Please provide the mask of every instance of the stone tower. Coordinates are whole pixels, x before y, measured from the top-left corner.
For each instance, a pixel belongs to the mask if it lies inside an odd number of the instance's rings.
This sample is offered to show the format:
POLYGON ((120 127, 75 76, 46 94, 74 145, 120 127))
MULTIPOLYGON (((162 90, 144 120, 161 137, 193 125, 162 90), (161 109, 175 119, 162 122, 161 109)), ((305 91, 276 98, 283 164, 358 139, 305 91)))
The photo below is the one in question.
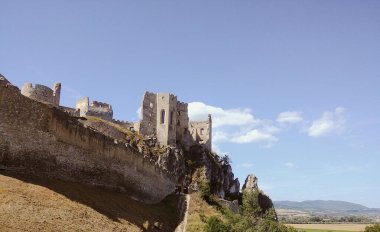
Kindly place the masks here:
POLYGON ((144 95, 141 108, 141 120, 135 124, 135 128, 140 134, 150 136, 155 136, 159 144, 164 145, 171 145, 182 144, 187 149, 191 146, 197 144, 202 146, 211 151, 211 146, 212 126, 211 115, 208 116, 208 120, 202 121, 190 122, 188 115, 188 104, 183 102, 178 101, 175 95, 168 93, 154 93, 146 92, 144 95))
POLYGON ((177 97, 171 94, 167 93, 158 93, 156 102, 157 102, 156 132, 157 140, 161 145, 172 145, 176 144, 176 133, 177 111, 177 97))
POLYGON ((60 101, 61 87, 61 83, 55 83, 52 88, 52 89, 46 86, 38 84, 36 84, 34 88, 31 83, 25 83, 21 90, 21 94, 32 99, 43 102, 52 104, 59 107, 60 101))

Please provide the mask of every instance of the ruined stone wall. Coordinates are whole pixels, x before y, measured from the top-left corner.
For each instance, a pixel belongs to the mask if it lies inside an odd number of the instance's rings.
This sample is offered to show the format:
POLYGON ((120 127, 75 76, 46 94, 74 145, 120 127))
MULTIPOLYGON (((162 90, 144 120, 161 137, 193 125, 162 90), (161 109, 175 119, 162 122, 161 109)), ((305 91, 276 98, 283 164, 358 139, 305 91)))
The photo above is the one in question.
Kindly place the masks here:
POLYGON ((158 166, 143 157, 143 155, 134 149, 122 143, 116 143, 113 139, 93 130, 86 128, 75 119, 59 109, 22 96, 18 88, 0 80, 0 150, 2 159, 0 161, 4 166, 22 167, 24 172, 30 172, 36 174, 44 175, 65 180, 106 187, 127 192, 133 198, 150 203, 161 201, 167 195, 173 192, 176 182, 175 175, 170 175, 158 166))
POLYGON ((212 150, 212 124, 211 115, 209 115, 207 121, 190 121, 189 126, 189 130, 193 140, 198 144, 202 145, 210 151, 212 150))
POLYGON ((67 113, 71 116, 76 117, 80 117, 80 111, 79 109, 69 108, 71 107, 60 106, 59 108, 63 111, 67 113))
POLYGON ((157 104, 156 102, 157 98, 156 94, 148 92, 145 92, 142 102, 141 109, 141 119, 139 123, 135 124, 135 128, 140 134, 145 135, 154 135, 156 134, 157 112, 157 104))
POLYGON ((84 97, 83 99, 78 100, 76 104, 76 108, 80 110, 80 115, 81 117, 90 116, 94 116, 110 121, 114 120, 113 119, 113 113, 112 106, 109 104, 96 101, 94 101, 90 103, 88 97, 84 97))
POLYGON ((88 111, 89 107, 89 99, 88 97, 84 97, 84 98, 77 100, 76 105, 76 109, 80 110, 80 117, 85 117, 88 111))
POLYGON ((162 145, 176 145, 176 133, 177 111, 176 107, 177 105, 177 97, 171 94, 165 93, 158 93, 157 96, 157 124, 156 122, 157 127, 156 131, 157 141, 162 145))
POLYGON ((188 130, 189 125, 188 108, 188 104, 183 102, 178 101, 177 104, 177 116, 176 133, 177 141, 182 141, 180 142, 187 140, 189 137, 189 128, 188 130))
POLYGON ((53 104, 54 105, 59 106, 60 99, 61 85, 60 83, 56 83, 54 84, 52 89, 46 86, 42 85, 36 84, 34 88, 31 83, 25 83, 21 90, 21 94, 32 99, 44 102, 53 104))

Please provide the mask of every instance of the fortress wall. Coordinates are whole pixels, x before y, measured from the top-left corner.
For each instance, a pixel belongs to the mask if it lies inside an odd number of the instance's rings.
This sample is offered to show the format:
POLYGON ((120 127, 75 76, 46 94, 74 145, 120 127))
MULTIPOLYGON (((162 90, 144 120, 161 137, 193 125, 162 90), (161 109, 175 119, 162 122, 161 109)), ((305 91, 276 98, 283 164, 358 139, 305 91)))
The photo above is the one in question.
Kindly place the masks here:
POLYGON ((60 99, 61 84, 59 83, 54 84, 52 89, 46 86, 42 85, 36 84, 34 88, 31 83, 27 83, 22 87, 21 92, 21 94, 30 98, 40 101, 50 103, 57 106, 59 105, 60 99))
POLYGON ((0 163, 10 166, 21 167, 25 168, 25 172, 29 172, 61 179, 126 191, 133 198, 150 203, 158 202, 174 190, 176 180, 161 169, 143 158, 143 154, 121 143, 117 143, 112 139, 102 134, 82 126, 78 121, 59 109, 30 99, 21 95, 17 87, 7 85, 5 81, 0 81, 0 163))
POLYGON ((80 109, 76 109, 68 107, 62 106, 58 107, 63 111, 74 117, 80 117, 80 109))
POLYGON ((84 97, 84 98, 77 100, 76 105, 76 109, 79 109, 80 111, 80 117, 85 117, 89 109, 89 99, 88 97, 84 97))
POLYGON ((112 121, 113 117, 113 113, 112 106, 106 103, 99 102, 97 101, 93 101, 89 106, 88 113, 87 111, 87 116, 94 116, 99 117, 106 120, 111 121, 112 121))
POLYGON ((145 92, 142 102, 141 109, 141 118, 142 116, 140 123, 136 124, 136 130, 138 130, 140 134, 147 135, 155 135, 157 126, 156 124, 157 112, 157 99, 156 94, 148 92, 145 92))
POLYGON ((189 123, 189 127, 190 133, 194 141, 202 145, 210 151, 211 151, 212 147, 212 128, 211 117, 209 114, 209 119, 206 121, 192 121, 189 123))
POLYGON ((176 107, 177 105, 177 97, 171 94, 165 93, 158 93, 157 96, 157 131, 156 135, 157 137, 157 141, 162 145, 176 145, 176 133, 177 111, 176 107))

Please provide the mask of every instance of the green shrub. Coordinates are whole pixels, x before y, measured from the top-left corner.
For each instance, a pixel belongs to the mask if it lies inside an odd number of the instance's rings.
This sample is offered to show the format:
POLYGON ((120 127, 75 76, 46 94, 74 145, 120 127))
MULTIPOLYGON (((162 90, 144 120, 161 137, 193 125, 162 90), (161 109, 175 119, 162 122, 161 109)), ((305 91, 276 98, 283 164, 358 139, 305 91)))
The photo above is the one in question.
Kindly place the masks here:
POLYGON ((212 216, 207 220, 207 224, 205 226, 205 232, 229 232, 231 231, 229 226, 221 220, 218 218, 214 216, 212 216))
POLYGON ((201 182, 199 188, 199 192, 202 199, 209 203, 210 203, 211 199, 211 190, 209 182, 201 182))
POLYGON ((372 226, 368 226, 365 228, 365 232, 380 232, 380 224, 376 224, 372 226))

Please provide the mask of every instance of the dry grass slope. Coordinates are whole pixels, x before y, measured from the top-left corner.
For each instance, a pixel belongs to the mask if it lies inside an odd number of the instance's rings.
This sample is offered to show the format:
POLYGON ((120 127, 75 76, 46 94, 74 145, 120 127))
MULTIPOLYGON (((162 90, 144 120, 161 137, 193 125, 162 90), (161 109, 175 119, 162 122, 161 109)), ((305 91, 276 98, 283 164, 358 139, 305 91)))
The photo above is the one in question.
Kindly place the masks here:
POLYGON ((0 231, 119 231, 159 231, 154 228, 153 224, 157 221, 161 223, 162 227, 160 231, 174 231, 178 223, 177 210, 178 196, 170 196, 160 203, 155 205, 147 205, 128 198, 126 194, 114 192, 94 187, 87 186, 55 180, 51 180, 39 177, 32 177, 9 171, 0 171, 0 231))
POLYGON ((198 193, 193 193, 192 195, 191 193, 191 198, 188 212, 187 231, 188 232, 199 232, 203 231, 205 224, 202 220, 202 215, 206 217, 207 218, 213 216, 217 216, 221 218, 222 220, 222 214, 203 200, 201 198, 198 193))

